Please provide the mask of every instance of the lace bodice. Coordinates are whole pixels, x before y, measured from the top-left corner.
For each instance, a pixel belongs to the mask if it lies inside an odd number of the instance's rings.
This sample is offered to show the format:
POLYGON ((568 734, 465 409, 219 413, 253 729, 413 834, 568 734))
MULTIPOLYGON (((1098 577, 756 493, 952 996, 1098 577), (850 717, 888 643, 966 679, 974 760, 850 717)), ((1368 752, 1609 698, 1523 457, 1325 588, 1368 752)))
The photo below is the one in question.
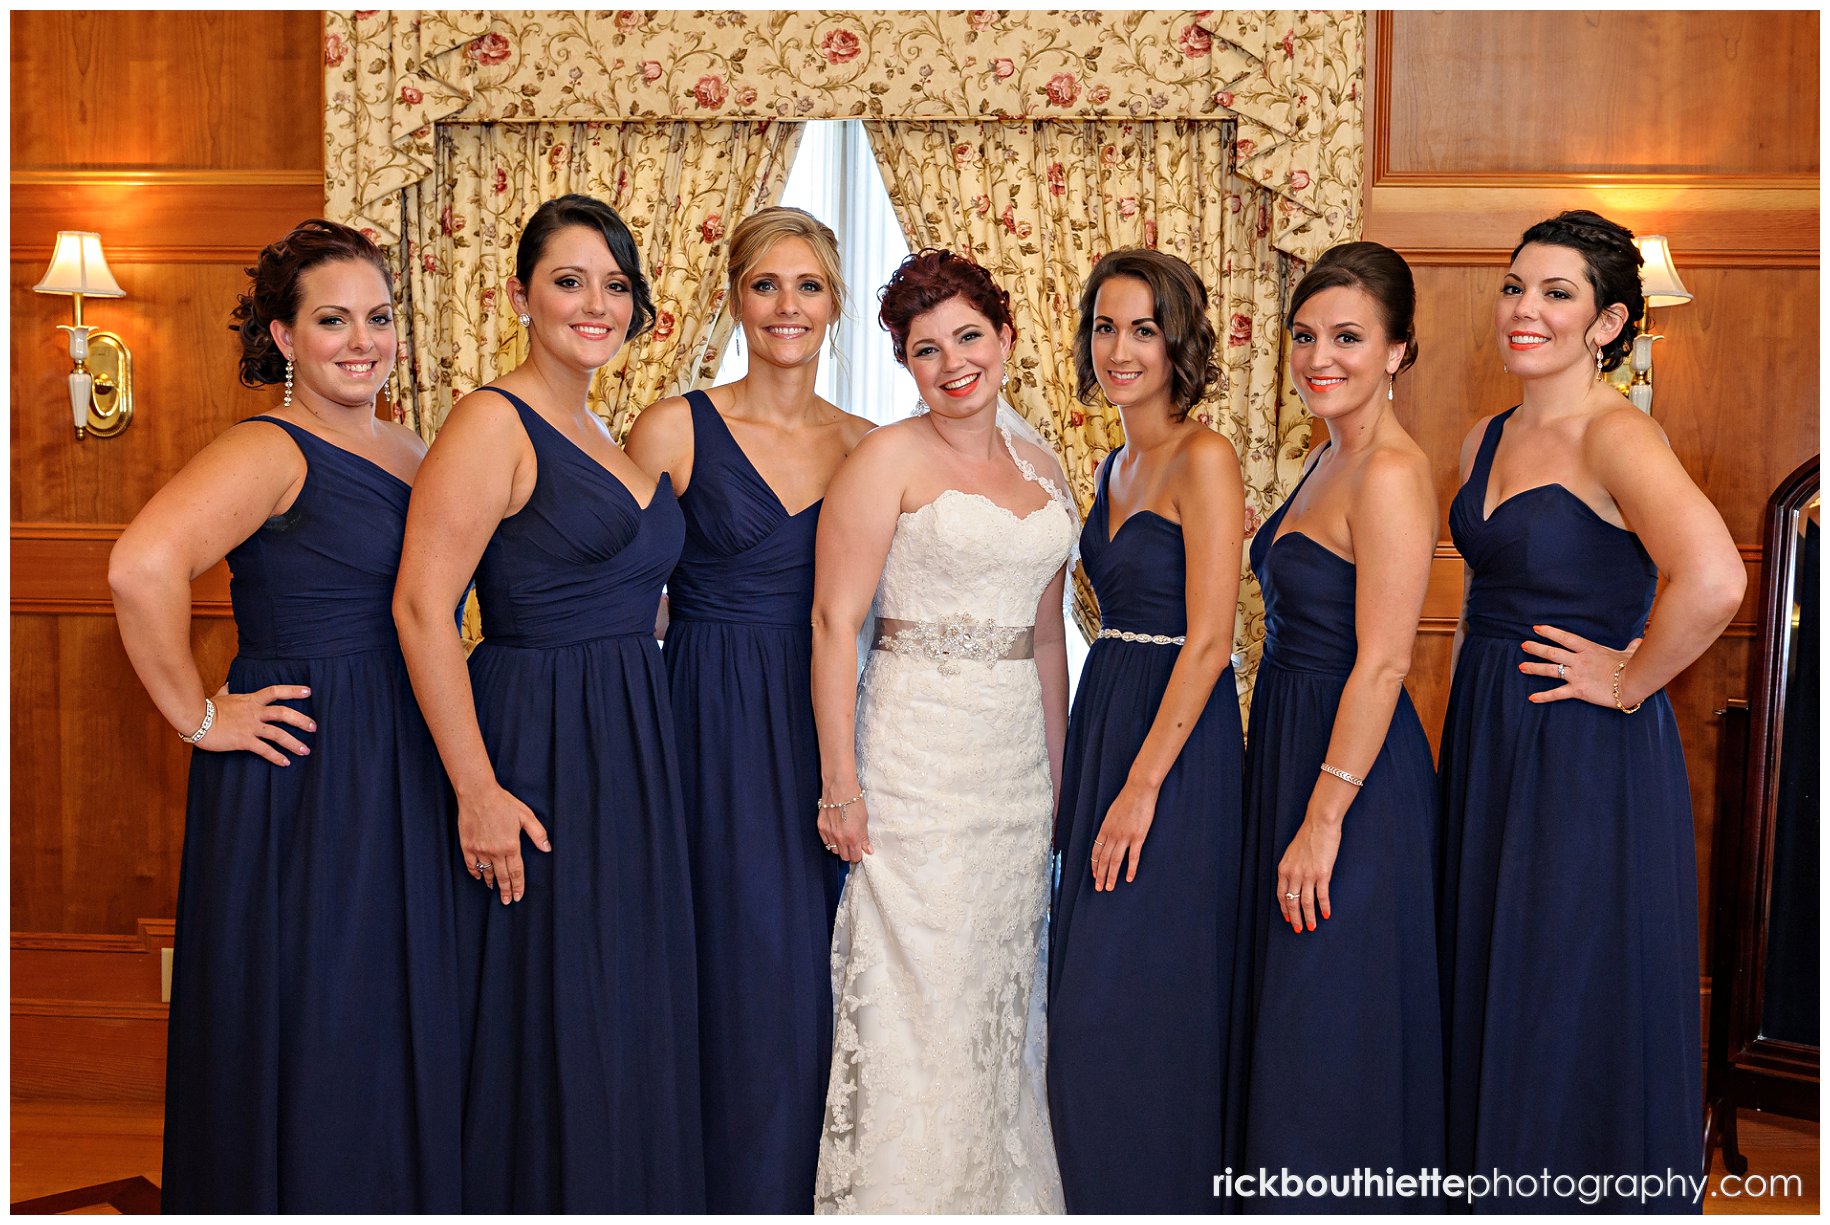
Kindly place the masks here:
POLYGON ((949 489, 925 506, 902 515, 887 556, 874 607, 875 615, 917 621, 943 621, 965 618, 1011 626, 1031 626, 1043 590, 1066 559, 1073 542, 1074 526, 1067 512, 1054 500, 1022 517, 978 494, 949 489))

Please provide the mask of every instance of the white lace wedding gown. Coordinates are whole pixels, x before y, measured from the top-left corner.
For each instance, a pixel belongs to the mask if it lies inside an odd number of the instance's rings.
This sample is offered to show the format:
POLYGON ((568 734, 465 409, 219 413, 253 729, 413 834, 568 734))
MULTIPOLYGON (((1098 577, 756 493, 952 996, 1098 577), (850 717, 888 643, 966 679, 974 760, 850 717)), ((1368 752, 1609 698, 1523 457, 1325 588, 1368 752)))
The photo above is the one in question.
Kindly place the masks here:
MULTIPOLYGON (((1043 951, 1052 801, 1038 672, 1033 659, 962 659, 958 638, 946 660, 915 650, 872 650, 862 676, 857 722, 858 774, 867 797, 873 853, 849 873, 838 915, 832 958, 837 1025, 816 1189, 816 1212, 1001 1213, 1062 1211, 1063 1201, 1046 1107, 1043 951)), ((1023 518, 976 494, 950 491, 899 520, 876 597, 875 615, 922 624, 912 639, 933 643, 940 628, 977 622, 993 656, 1005 651, 992 627, 1030 627, 1043 590, 1070 553, 1076 526, 1051 485, 1051 502, 1023 518)))

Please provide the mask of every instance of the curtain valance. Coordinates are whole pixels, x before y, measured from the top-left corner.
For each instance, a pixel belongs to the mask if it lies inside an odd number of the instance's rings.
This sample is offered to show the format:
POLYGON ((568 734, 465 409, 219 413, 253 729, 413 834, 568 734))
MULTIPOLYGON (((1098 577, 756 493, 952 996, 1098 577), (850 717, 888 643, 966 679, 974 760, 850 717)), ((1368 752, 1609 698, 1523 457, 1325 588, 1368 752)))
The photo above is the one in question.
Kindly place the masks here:
POLYGON ((436 124, 574 121, 589 123, 833 119, 1237 119, 1238 174, 1273 194, 1273 246, 1303 261, 1351 235, 1359 217, 1363 15, 1336 11, 743 11, 449 12, 376 10, 326 13, 326 210, 393 243, 400 237, 400 191, 433 173, 436 124))

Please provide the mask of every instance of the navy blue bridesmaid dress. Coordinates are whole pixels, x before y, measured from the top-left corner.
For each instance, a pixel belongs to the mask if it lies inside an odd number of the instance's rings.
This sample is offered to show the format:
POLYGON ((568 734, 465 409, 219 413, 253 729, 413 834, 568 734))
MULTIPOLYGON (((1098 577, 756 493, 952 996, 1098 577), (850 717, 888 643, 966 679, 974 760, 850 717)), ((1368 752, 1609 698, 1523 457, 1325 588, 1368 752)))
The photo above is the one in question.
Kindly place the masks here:
POLYGON ((464 1071, 464 1210, 468 1212, 674 1212, 703 1210, 704 1186, 701 1149, 694 935, 687 852, 667 681, 653 632, 661 588, 681 549, 684 523, 666 475, 644 508, 620 481, 515 396, 491 387, 514 405, 535 451, 539 475, 527 505, 498 525, 476 571, 484 639, 468 659, 479 727, 499 784, 530 807, 550 835, 550 854, 522 841, 527 886, 523 901, 504 906, 497 891, 476 883, 455 856, 464 1071))
MULTIPOLYGON (((1644 631, 1658 571, 1636 535, 1607 523, 1560 484, 1525 489, 1482 517, 1494 454, 1514 409, 1490 422, 1469 477, 1450 506, 1453 538, 1472 571, 1461 651, 1453 678, 1440 755, 1444 848, 1440 949, 1447 1055, 1448 1169, 1469 1174, 1703 1174, 1697 885, 1689 788, 1678 730, 1666 693, 1654 694, 1632 715, 1578 700, 1533 705, 1526 696, 1558 686, 1557 679, 1519 673, 1533 625, 1549 624, 1618 650, 1644 631)), ((1688 1195, 1604 1201, 1597 1208, 1531 1193, 1476 1201, 1476 1210, 1697 1211, 1688 1195)))
POLYGON ((832 1041, 830 946, 843 866, 821 843, 815 820, 821 780, 810 690, 814 545, 820 502, 791 515, 741 450, 708 395, 688 392, 694 435, 693 479, 679 501, 686 520, 685 547, 669 582, 670 621, 664 650, 678 735, 697 932, 707 1211, 802 1214, 811 1211, 832 1041))
POLYGON ((391 609, 410 486, 391 473, 288 422, 259 417, 289 434, 305 457, 308 473, 295 501, 228 554, 239 650, 226 679, 231 693, 248 693, 276 684, 309 686, 310 697, 286 703, 317 721, 316 732, 287 727, 311 751, 281 768, 251 752, 196 752, 192 758, 179 894, 169 1028, 162 1202, 165 1213, 446 1212, 458 1209, 459 1158, 454 907, 449 868, 456 841, 442 814, 443 775, 400 656, 391 609))
MULTIPOLYGON (((1067 1208, 1069 1212, 1168 1213, 1216 1211, 1212 1180, 1225 1168, 1233 1105, 1227 1087, 1241 846, 1242 735, 1233 671, 1226 667, 1160 791, 1135 881, 1096 893, 1090 870, 1092 843, 1128 775, 1160 706, 1179 647, 1100 637, 1086 658, 1069 720, 1056 844, 1062 858, 1049 928, 1047 1096, 1067 1208)), ((1185 550, 1180 526, 1148 510, 1136 512, 1109 537, 1108 456, 1081 539, 1082 562, 1100 600, 1104 627, 1174 637, 1186 635, 1185 550)))
POLYGON ((1242 887, 1240 977, 1248 994, 1249 1042, 1244 1168, 1334 1177, 1326 1195, 1253 1199, 1245 1206, 1259 1212, 1438 1211, 1439 1199, 1381 1194, 1381 1185, 1346 1181, 1357 1169, 1408 1174, 1441 1167, 1444 1156, 1442 1051, 1435 940, 1435 852, 1439 827, 1435 769, 1429 744, 1408 693, 1401 690, 1383 746, 1347 812, 1329 888, 1332 917, 1299 934, 1284 921, 1277 905, 1278 865, 1303 822, 1327 750, 1345 684, 1356 660, 1356 566, 1300 531, 1277 535, 1295 491, 1255 535, 1249 556, 1264 595, 1266 636, 1252 702, 1246 757, 1246 875, 1242 887))

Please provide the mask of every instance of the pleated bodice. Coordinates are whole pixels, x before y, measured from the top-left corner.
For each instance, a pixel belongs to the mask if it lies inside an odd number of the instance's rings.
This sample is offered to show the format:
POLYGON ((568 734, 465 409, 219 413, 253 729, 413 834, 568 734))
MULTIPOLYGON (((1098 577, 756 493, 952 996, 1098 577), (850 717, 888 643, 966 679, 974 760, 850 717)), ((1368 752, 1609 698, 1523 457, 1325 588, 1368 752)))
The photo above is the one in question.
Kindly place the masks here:
POLYGON ((1264 659, 1288 670, 1324 673, 1345 677, 1353 669, 1357 654, 1355 610, 1356 570, 1354 564, 1302 532, 1293 530, 1279 539, 1279 527, 1295 497, 1314 470, 1313 464, 1291 494, 1255 535, 1250 548, 1250 566, 1260 582, 1265 606, 1264 659))
POLYGON ((251 418, 279 426, 296 442, 309 464, 304 485, 288 510, 271 518, 226 556, 231 570, 231 601, 239 635, 238 657, 245 659, 327 658, 398 647, 391 607, 411 486, 387 470, 296 425, 270 416, 251 418))
POLYGON ((1450 505, 1452 538, 1473 574, 1465 608, 1469 635, 1525 640, 1535 637, 1531 626, 1547 623, 1616 649, 1642 634, 1656 592, 1657 568, 1636 534, 1606 522, 1560 483, 1532 487, 1508 498, 1482 519, 1494 455, 1515 406, 1490 423, 1469 476, 1450 505))
POLYGON ((485 639, 503 647, 552 648, 617 636, 651 633, 662 587, 681 551, 685 524, 668 475, 663 473, 648 507, 641 506, 624 484, 515 395, 490 387, 510 401, 520 416, 537 458, 540 475, 525 507, 501 522, 484 551, 475 576, 485 639))
POLYGON ((1096 499, 1081 534, 1081 560, 1098 596, 1103 626, 1142 634, 1182 636, 1187 632, 1186 585, 1186 552, 1180 526, 1149 509, 1132 513, 1115 536, 1110 532, 1107 484, 1113 460, 1110 455, 1100 469, 1096 499), (1126 549, 1117 547, 1129 532, 1126 549))
POLYGON ((781 625, 807 629, 812 615, 814 542, 822 500, 791 515, 745 454, 705 392, 693 391, 686 395, 692 414, 694 441, 693 481, 679 499, 685 518, 685 544, 668 586, 671 619, 781 625))

